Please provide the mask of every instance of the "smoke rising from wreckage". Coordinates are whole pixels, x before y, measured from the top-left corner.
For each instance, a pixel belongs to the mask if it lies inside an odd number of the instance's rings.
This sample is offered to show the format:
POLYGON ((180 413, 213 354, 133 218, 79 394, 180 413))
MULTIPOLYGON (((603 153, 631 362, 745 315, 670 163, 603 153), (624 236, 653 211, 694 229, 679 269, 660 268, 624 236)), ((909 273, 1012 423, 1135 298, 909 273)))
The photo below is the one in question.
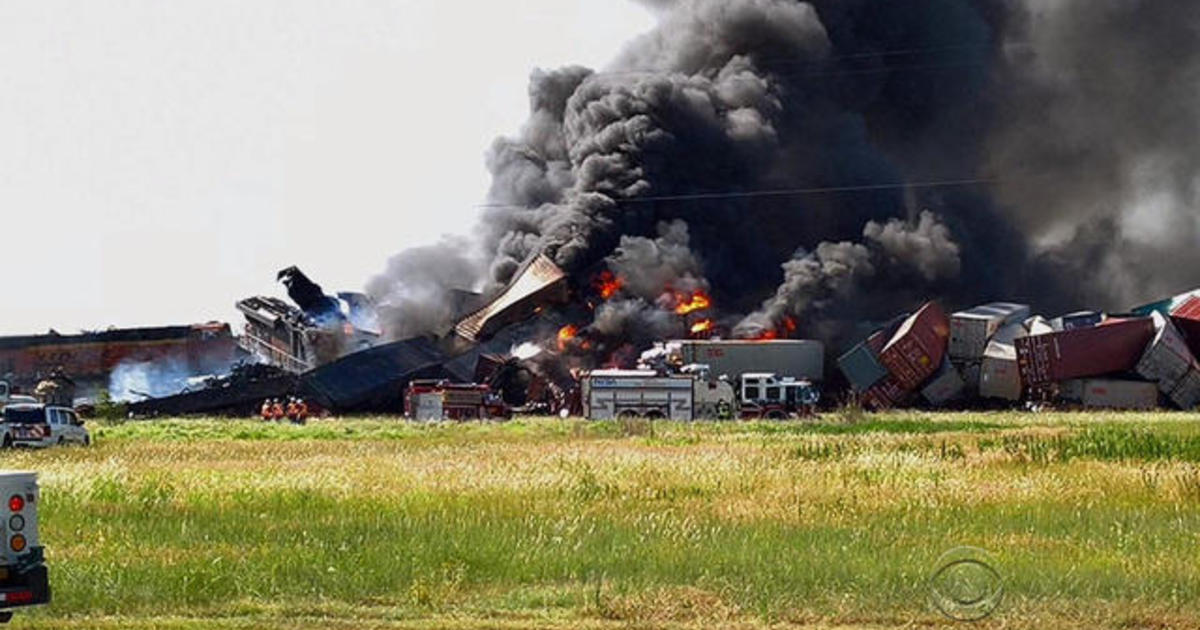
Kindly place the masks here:
MULTIPOLYGON (((272 297, 240 301, 249 323, 243 345, 297 376, 270 386, 296 388, 333 410, 396 409, 400 386, 414 378, 483 382, 477 363, 552 392, 537 403, 563 406, 581 368, 632 368, 658 341, 687 339, 816 339, 837 355, 870 337, 844 357, 846 379, 870 406, 891 406, 923 395, 935 405, 967 391, 1013 401, 1025 394, 1013 335, 990 329, 969 357, 942 357, 950 326, 936 304, 969 305, 1006 299, 1056 313, 1088 307, 1115 310, 1195 284, 1197 221, 1191 210, 1195 169, 1193 95, 1176 87, 1166 64, 1186 73, 1197 66, 1197 43, 1188 36, 1200 13, 1169 7, 1131 28, 1128 5, 1116 2, 814 0, 678 0, 652 3, 660 24, 629 43, 606 69, 535 70, 530 80, 530 117, 516 135, 495 140, 486 156, 493 184, 473 232, 398 253, 361 294, 326 295, 295 267, 279 273, 298 309, 272 297), (905 315, 918 309, 939 314, 893 338, 905 315), (1162 127, 1147 126, 1147 113, 1162 114, 1162 127), (505 363, 518 347, 520 369, 505 363)), ((1019 334, 1040 335, 1039 322, 1025 321, 1019 334)))
POLYGON ((1197 223, 1189 205, 1195 196, 1196 95, 1182 79, 1197 69, 1197 9, 1183 2, 1130 15, 1137 5, 1113 0, 914 2, 871 0, 681 0, 648 3, 659 13, 659 26, 630 42, 609 66, 598 71, 577 67, 534 71, 530 85, 530 116, 517 135, 496 140, 486 158, 494 181, 477 229, 469 236, 399 253, 367 289, 381 307, 385 336, 401 339, 448 330, 456 323, 455 292, 467 289, 493 296, 534 253, 544 253, 567 272, 574 287, 594 287, 595 311, 583 317, 570 350, 601 364, 636 355, 624 347, 686 334, 702 320, 738 337, 812 336, 841 343, 859 321, 881 321, 930 297, 972 304, 1000 297, 1029 301, 1041 309, 1064 311, 1084 305, 1114 307, 1179 290, 1197 259, 1197 223), (678 295, 699 292, 713 300, 695 322, 677 317, 678 295), (783 194, 793 189, 834 189, 824 193, 783 194))

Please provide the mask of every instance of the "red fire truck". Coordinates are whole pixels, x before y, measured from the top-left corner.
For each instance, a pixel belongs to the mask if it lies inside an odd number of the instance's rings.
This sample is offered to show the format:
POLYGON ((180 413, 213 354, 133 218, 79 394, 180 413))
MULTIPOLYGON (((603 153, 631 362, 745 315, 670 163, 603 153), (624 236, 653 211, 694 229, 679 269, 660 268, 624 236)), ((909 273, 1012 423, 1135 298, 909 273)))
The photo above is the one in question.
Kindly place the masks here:
POLYGON ((405 417, 416 420, 460 420, 510 418, 512 412, 497 392, 493 392, 487 384, 458 384, 443 380, 415 380, 408 385, 405 396, 405 417))

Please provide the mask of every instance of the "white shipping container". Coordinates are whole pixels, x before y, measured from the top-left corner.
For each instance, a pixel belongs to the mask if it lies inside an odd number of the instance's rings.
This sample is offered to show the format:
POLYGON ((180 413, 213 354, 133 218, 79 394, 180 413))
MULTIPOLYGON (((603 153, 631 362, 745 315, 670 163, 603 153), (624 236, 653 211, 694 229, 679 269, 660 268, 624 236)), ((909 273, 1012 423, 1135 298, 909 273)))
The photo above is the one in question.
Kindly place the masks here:
POLYGON ((963 360, 973 360, 981 358, 991 338, 1002 328, 1010 324, 1023 321, 1030 316, 1030 306, 1011 303, 991 303, 955 313, 951 317, 951 332, 949 344, 949 353, 952 358, 963 360))
POLYGON ((980 364, 979 395, 985 398, 994 398, 1015 401, 1020 400, 1022 393, 1022 384, 1018 366, 1016 349, 1013 344, 1015 339, 1026 335, 1025 327, 1020 323, 1013 323, 999 330, 988 345, 980 364))
POLYGON ((1147 347, 1135 370, 1146 379, 1157 382, 1160 390, 1166 394, 1171 394, 1183 379, 1196 365, 1196 361, 1183 336, 1168 318, 1156 311, 1150 314, 1157 331, 1153 340, 1147 347))
POLYGON ((1148 382, 1105 379, 1089 379, 1084 383, 1083 403, 1086 407, 1137 410, 1148 410, 1153 409, 1157 406, 1159 392, 1156 384, 1148 382))
POLYGON ((996 398, 1014 401, 1020 400, 1022 388, 1015 348, 1007 345, 994 342, 989 346, 981 363, 979 393, 982 398, 996 398))
POLYGON ((955 361, 953 364, 964 382, 964 391, 974 394, 978 393, 980 380, 981 366, 980 361, 968 361, 970 362, 955 361))

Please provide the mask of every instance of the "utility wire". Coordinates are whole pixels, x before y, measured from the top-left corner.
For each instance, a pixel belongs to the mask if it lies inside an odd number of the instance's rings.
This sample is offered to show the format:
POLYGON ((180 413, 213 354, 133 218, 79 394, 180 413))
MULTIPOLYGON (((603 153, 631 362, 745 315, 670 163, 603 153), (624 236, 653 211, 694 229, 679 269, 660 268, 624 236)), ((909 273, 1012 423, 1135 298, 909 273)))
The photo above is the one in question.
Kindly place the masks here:
MULTIPOLYGON (((801 188, 746 191, 713 192, 649 196, 613 200, 620 204, 634 204, 664 201, 688 201, 811 195, 914 188, 962 187, 994 183, 999 180, 987 178, 975 178, 971 179, 945 180, 905 183, 856 185, 850 186, 801 188)), ((473 206, 482 209, 516 209, 530 207, 517 204, 485 204, 473 206)))
MULTIPOLYGON (((831 56, 812 59, 799 59, 779 57, 750 57, 762 66, 820 66, 833 61, 910 56, 931 53, 978 50, 990 50, 995 44, 984 44, 884 50, 831 56)), ((831 76, 898 71, 980 66, 991 65, 983 62, 948 62, 939 64, 885 66, 880 68, 872 68, 857 70, 847 69, 824 72, 796 74, 792 73, 774 73, 783 76, 831 76)), ((594 77, 610 76, 685 73, 663 69, 647 68, 641 69, 604 69, 594 70, 594 77)), ((1002 47, 1031 47, 1030 42, 1012 42, 998 45, 1002 47)))

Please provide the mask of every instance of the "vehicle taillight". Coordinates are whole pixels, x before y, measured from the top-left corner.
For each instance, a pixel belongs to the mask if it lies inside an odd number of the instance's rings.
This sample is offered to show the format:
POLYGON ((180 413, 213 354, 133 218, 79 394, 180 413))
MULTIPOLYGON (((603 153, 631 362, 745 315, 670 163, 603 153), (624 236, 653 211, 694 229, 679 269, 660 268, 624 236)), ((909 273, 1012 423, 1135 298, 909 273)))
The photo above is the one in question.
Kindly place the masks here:
POLYGON ((10 511, 15 512, 20 512, 25 506, 25 500, 20 494, 15 494, 10 497, 8 504, 10 511))
POLYGON ((16 534, 11 538, 10 543, 11 549, 15 552, 22 552, 26 547, 27 543, 25 537, 21 534, 16 534))

